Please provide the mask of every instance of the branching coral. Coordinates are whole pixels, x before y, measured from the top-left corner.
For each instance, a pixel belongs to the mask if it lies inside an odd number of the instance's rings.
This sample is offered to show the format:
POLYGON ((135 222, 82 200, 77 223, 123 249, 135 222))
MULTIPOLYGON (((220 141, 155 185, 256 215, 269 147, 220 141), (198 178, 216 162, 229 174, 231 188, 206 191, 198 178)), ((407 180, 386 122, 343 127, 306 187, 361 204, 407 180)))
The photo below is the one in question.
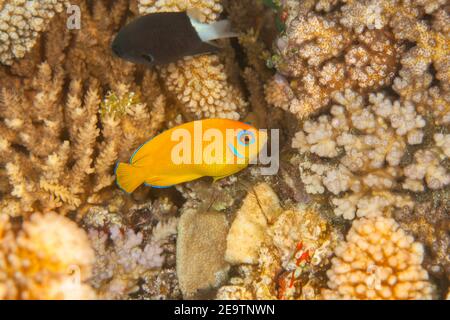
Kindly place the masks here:
MULTIPOLYGON (((161 68, 160 70, 168 91, 175 96, 186 112, 199 119, 204 117, 211 118, 217 117, 222 118, 239 119, 241 114, 246 107, 246 103, 243 99, 242 94, 238 88, 231 85, 227 82, 227 76, 224 65, 220 61, 218 56, 214 55, 205 55, 200 57, 188 57, 185 59, 161 68)), ((219 1, 192 0, 176 1, 169 0, 165 1, 141 0, 139 6, 141 15, 154 12, 176 12, 194 8, 200 11, 201 21, 205 23, 210 23, 215 21, 218 16, 222 11, 222 7, 219 1)))
POLYGON ((373 91, 385 86, 390 86, 395 78, 393 87, 405 101, 410 100, 417 103, 419 111, 434 110, 437 123, 448 123, 450 103, 448 98, 449 92, 448 59, 450 50, 448 32, 448 11, 444 6, 444 1, 433 1, 360 0, 346 2, 341 6, 337 6, 337 1, 309 1, 303 2, 285 1, 280 9, 286 19, 287 31, 278 38, 276 45, 276 52, 272 60, 279 72, 287 77, 287 81, 281 82, 272 80, 267 85, 267 98, 270 103, 296 114, 300 119, 306 118, 329 103, 332 95, 341 90, 350 89, 363 93, 373 91), (427 15, 432 15, 430 24, 427 15))
POLYGON ((7 74, 16 74, 15 82, 1 82, 0 116, 1 148, 0 164, 6 168, 0 173, 10 185, 2 184, 2 206, 11 215, 38 210, 57 210, 62 213, 77 209, 80 215, 87 210, 85 204, 97 204, 123 196, 107 187, 114 185, 113 166, 117 159, 126 160, 135 148, 153 136, 165 120, 165 100, 158 83, 157 74, 151 70, 137 72, 134 66, 113 57, 110 48, 111 39, 127 18, 129 0, 121 0, 110 3, 95 0, 90 7, 85 0, 75 0, 70 3, 80 7, 82 14, 82 30, 69 30, 66 26, 66 17, 58 15, 52 20, 47 31, 26 58, 17 62, 10 67, 7 74))
POLYGON ((332 94, 348 88, 360 91, 366 91, 390 84, 394 76, 396 69, 397 60, 400 49, 395 43, 392 33, 386 30, 369 30, 359 34, 354 34, 339 24, 335 17, 321 16, 313 13, 309 13, 295 18, 290 22, 286 34, 278 40, 277 44, 279 52, 272 59, 279 72, 288 79, 284 81, 274 79, 267 83, 267 98, 270 103, 296 114, 302 120, 329 103, 332 94), (278 88, 274 91, 273 87, 278 88))
POLYGON ((121 83, 126 83, 131 91, 141 94, 141 98, 147 103, 153 101, 162 92, 156 91, 153 84, 145 83, 149 86, 140 92, 140 82, 136 80, 136 72, 138 67, 114 56, 110 48, 112 40, 125 21, 131 18, 128 14, 129 0, 106 1, 102 0, 91 2, 84 0, 72 0, 70 4, 79 6, 81 11, 81 29, 71 31, 60 24, 66 24, 64 16, 55 22, 54 30, 50 30, 43 45, 46 55, 40 59, 46 60, 53 67, 63 64, 68 77, 86 81, 92 78, 98 79, 102 86, 106 86, 110 89, 116 91, 121 83), (66 31, 61 34, 61 27, 66 31))
POLYGON ((394 220, 389 218, 378 217, 373 219, 361 219, 354 222, 347 236, 347 241, 339 245, 335 250, 336 256, 332 261, 332 267, 327 273, 329 280, 328 285, 331 290, 323 290, 323 297, 327 299, 432 299, 434 288, 428 280, 428 275, 421 265, 424 254, 423 246, 407 234, 394 220))
POLYGON ((3 214, 0 215, 0 299, 93 299, 96 295, 92 288, 85 283, 90 276, 94 259, 94 253, 89 243, 86 233, 73 222, 55 213, 40 214, 36 213, 30 219, 25 221, 18 233, 14 232, 9 217, 3 214))
POLYGON ((404 206, 414 206, 408 195, 392 192, 401 188, 418 192, 424 191, 425 187, 434 190, 443 188, 450 183, 450 176, 443 164, 447 157, 444 150, 438 146, 443 146, 448 135, 438 134, 434 135, 435 146, 419 150, 415 154, 413 162, 407 166, 402 166, 402 161, 410 146, 422 144, 425 134, 423 129, 426 124, 425 119, 416 113, 414 105, 409 102, 404 103, 393 101, 381 93, 370 95, 368 106, 361 96, 348 89, 344 94, 336 94, 333 99, 340 105, 334 105, 331 109, 331 115, 321 115, 318 119, 304 122, 302 131, 298 132, 293 141, 293 147, 298 148, 301 154, 315 155, 323 159, 337 159, 339 164, 300 161, 300 171, 308 192, 314 194, 322 194, 328 191, 336 197, 332 199, 336 214, 348 219, 379 214, 386 208, 393 206, 400 208, 404 206))
POLYGON ((19 59, 24 57, 26 53, 32 49, 40 33, 46 30, 50 21, 57 13, 61 13, 68 1, 64 0, 45 0, 37 1, 13 0, 4 4, 0 3, 0 63, 11 65, 14 59, 19 59))
POLYGON ((180 1, 176 0, 139 0, 139 8, 142 13, 169 12, 179 12, 194 8, 199 11, 200 15, 200 22, 209 23, 215 21, 220 15, 223 9, 220 1, 216 0, 209 1, 199 0, 184 0, 180 1))
POLYGON ((47 211, 57 209, 61 212, 78 209, 85 204, 98 204, 105 200, 102 191, 113 184, 113 167, 118 156, 123 159, 129 156, 131 151, 144 142, 158 130, 164 118, 164 97, 158 97, 151 109, 146 105, 141 103, 125 84, 117 84, 117 91, 106 96, 105 101, 101 101, 100 88, 94 80, 85 87, 76 79, 71 81, 67 95, 63 95, 64 75, 61 70, 52 71, 47 63, 40 66, 39 72, 33 81, 32 87, 28 90, 15 91, 6 89, 2 90, 0 114, 2 120, 0 127, 2 134, 2 150, 1 163, 5 165, 6 173, 11 189, 6 191, 10 196, 2 200, 2 206, 7 208, 7 214, 18 215, 23 211, 30 212, 37 209, 47 211), (97 128, 100 120, 101 129, 97 128))

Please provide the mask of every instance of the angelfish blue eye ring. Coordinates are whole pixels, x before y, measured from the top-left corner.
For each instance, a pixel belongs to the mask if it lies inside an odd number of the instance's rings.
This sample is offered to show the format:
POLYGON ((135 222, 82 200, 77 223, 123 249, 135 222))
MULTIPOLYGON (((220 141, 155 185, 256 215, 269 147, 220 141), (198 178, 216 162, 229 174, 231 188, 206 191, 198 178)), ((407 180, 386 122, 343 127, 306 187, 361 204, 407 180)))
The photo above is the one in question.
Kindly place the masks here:
POLYGON ((250 131, 244 130, 243 130, 238 134, 237 139, 239 144, 246 147, 251 145, 255 143, 256 141, 256 139, 254 133, 250 131), (246 135, 252 138, 251 139, 247 144, 240 139, 245 135, 246 135))

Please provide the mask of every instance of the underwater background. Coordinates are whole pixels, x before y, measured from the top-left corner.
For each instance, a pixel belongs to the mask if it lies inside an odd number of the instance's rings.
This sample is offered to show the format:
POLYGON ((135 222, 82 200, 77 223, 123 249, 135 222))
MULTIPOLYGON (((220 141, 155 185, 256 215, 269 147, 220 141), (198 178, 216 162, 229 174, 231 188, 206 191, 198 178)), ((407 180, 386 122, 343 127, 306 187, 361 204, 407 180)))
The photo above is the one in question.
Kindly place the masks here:
POLYGON ((450 266, 449 168, 450 144, 450 3, 443 0, 39 0, 0 0, 0 299, 278 299, 301 300, 332 299, 447 299, 449 294, 450 266), (128 161, 135 149, 159 133, 187 122, 212 117, 250 122, 257 128, 280 129, 280 168, 276 175, 262 176, 257 165, 214 183, 207 177, 168 189, 154 189, 143 186, 132 194, 123 193, 115 183, 114 168, 117 161, 128 161), (195 8, 202 24, 228 18, 239 38, 219 40, 220 52, 181 59, 171 64, 151 68, 121 60, 113 55, 110 45, 120 29, 139 16, 160 12, 180 12, 195 8))

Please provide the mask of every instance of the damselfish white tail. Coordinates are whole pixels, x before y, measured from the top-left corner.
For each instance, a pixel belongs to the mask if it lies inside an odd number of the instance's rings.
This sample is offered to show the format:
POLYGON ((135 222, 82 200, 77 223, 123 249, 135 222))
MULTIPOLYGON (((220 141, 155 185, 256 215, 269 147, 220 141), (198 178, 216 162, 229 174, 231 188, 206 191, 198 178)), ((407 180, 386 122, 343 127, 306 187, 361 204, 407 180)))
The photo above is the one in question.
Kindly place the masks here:
POLYGON ((223 20, 210 24, 203 24, 192 18, 191 17, 191 22, 193 26, 196 30, 200 38, 204 42, 220 39, 238 37, 238 34, 232 31, 231 24, 229 20, 223 20))

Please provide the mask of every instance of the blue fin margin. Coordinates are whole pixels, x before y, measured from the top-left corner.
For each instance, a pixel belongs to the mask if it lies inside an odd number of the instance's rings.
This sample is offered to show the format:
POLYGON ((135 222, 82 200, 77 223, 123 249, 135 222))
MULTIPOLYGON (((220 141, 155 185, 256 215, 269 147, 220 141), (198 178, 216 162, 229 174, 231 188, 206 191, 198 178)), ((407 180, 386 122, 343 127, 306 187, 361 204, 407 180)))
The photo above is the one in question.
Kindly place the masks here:
POLYGON ((115 166, 114 171, 114 175, 116 176, 115 181, 116 185, 118 186, 121 191, 129 195, 132 193, 129 193, 121 187, 121 186, 118 181, 116 171, 117 173, 118 166, 120 165, 120 161, 118 161, 115 166))
POLYGON ((155 188, 156 189, 168 189, 174 187, 174 185, 168 186, 156 186, 148 184, 149 183, 145 183, 143 184, 147 187, 155 188))
POLYGON ((152 141, 155 137, 154 137, 150 139, 137 148, 135 151, 132 155, 129 161, 129 164, 133 164, 133 160, 137 153, 147 144, 152 141))

